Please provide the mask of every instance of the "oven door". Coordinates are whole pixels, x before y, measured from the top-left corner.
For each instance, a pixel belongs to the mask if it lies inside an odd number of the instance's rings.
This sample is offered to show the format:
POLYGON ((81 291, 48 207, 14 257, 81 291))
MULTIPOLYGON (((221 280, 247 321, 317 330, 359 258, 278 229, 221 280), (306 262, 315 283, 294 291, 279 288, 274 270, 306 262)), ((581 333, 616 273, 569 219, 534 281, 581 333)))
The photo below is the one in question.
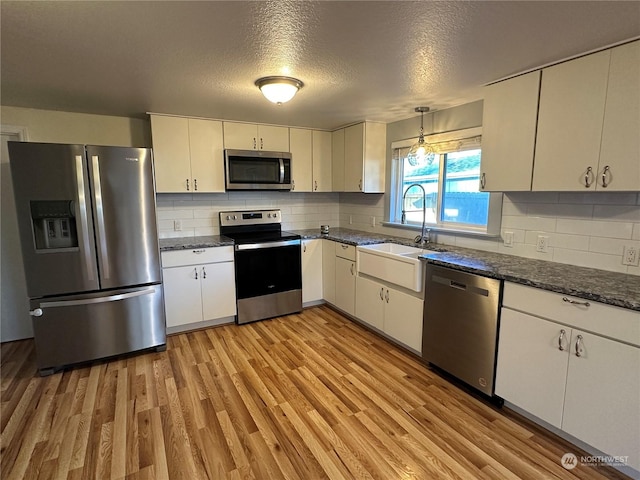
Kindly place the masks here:
POLYGON ((238 307, 237 322, 244 323, 300 311, 302 307, 301 239, 289 240, 248 244, 240 244, 235 246, 235 255, 236 287, 238 307))

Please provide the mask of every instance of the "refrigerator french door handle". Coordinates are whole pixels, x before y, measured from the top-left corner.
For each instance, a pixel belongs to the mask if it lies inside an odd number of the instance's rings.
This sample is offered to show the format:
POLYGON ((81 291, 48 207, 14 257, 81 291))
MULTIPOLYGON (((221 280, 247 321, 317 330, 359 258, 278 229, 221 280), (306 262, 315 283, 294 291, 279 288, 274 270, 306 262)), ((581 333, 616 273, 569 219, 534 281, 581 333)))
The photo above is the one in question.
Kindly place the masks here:
POLYGON ((92 155, 93 173, 96 210, 99 246, 99 251, 102 262, 101 269, 103 279, 108 279, 110 276, 109 263, 107 247, 103 204, 100 178, 99 159, 98 155, 92 155))
POLYGON ((80 217, 80 226, 83 244, 82 249, 85 259, 85 264, 87 271, 87 278, 90 282, 94 280, 93 259, 91 253, 88 226, 88 217, 86 204, 86 200, 83 163, 84 159, 81 155, 75 155, 76 167, 76 173, 78 200, 78 206, 80 217))
POLYGON ((155 287, 150 287, 145 289, 131 292, 103 297, 85 299, 61 301, 43 302, 39 304, 39 308, 33 311, 32 315, 38 316, 42 315, 41 309, 53 307, 63 307, 94 304, 103 303, 127 299, 155 293, 156 289, 155 287), (36 311, 40 309, 40 313, 36 311))

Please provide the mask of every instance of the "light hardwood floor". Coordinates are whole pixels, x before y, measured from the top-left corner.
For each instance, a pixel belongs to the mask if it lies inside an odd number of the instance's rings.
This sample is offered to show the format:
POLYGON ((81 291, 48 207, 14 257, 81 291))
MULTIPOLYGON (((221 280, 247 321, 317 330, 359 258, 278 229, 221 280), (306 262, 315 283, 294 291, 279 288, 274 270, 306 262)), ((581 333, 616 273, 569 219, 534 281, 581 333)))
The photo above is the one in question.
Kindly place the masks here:
POLYGON ((1 345, 1 479, 13 479, 281 479, 456 479, 627 478, 610 469, 579 466, 570 472, 559 465, 564 452, 580 453, 576 448, 505 409, 500 410, 459 389, 426 368, 418 359, 324 306, 306 310, 300 314, 241 326, 231 325, 170 336, 166 352, 143 354, 77 368, 43 378, 36 375, 32 340, 1 345))

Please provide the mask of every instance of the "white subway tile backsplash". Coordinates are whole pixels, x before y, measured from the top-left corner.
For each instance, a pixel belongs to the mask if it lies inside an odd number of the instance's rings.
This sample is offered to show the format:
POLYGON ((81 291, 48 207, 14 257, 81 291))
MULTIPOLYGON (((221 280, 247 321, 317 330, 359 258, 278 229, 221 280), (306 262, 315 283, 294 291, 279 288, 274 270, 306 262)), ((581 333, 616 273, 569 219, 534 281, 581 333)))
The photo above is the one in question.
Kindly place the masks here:
POLYGON ((627 272, 627 267, 621 264, 621 257, 619 256, 592 252, 584 252, 566 249, 555 249, 553 257, 553 261, 563 263, 575 265, 625 273, 627 272))
POLYGON ((592 216, 594 207, 591 205, 569 204, 564 204, 535 203, 531 204, 528 204, 527 213, 525 213, 529 216, 554 217, 571 218, 589 218, 592 216))
POLYGON ((537 230, 550 232, 556 230, 556 218, 548 217, 522 216, 502 215, 502 228, 514 228, 528 230, 537 230))
POLYGON ((640 240, 640 223, 636 223, 633 228, 632 239, 636 240, 640 240))
POLYGON ((634 205, 594 205, 593 219, 598 220, 622 221, 627 222, 640 222, 640 210, 634 205))
POLYGON ((604 237, 630 239, 632 234, 633 224, 628 222, 607 221, 587 219, 583 220, 571 219, 558 219, 556 227, 556 231, 560 233, 565 233, 590 236, 599 236, 604 237))
POLYGON ((589 251, 599 253, 603 253, 612 255, 616 255, 620 257, 623 255, 624 247, 626 245, 634 245, 638 248, 640 248, 640 242, 635 242, 628 240, 599 237, 590 237, 589 247, 589 251))

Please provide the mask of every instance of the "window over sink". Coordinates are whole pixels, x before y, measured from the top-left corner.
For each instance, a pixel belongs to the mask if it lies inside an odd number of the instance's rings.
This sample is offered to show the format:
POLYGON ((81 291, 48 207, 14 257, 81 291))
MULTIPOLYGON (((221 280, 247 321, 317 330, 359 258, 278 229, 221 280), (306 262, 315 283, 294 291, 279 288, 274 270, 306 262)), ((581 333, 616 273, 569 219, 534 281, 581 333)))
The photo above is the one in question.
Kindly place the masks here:
POLYGON ((393 143, 392 189, 390 211, 390 223, 401 224, 404 211, 405 224, 409 226, 422 226, 423 207, 427 226, 435 229, 481 234, 499 234, 502 204, 502 193, 480 192, 481 138, 481 128, 476 128, 424 137, 433 151, 421 163, 412 164, 406 156, 413 140, 393 143))

